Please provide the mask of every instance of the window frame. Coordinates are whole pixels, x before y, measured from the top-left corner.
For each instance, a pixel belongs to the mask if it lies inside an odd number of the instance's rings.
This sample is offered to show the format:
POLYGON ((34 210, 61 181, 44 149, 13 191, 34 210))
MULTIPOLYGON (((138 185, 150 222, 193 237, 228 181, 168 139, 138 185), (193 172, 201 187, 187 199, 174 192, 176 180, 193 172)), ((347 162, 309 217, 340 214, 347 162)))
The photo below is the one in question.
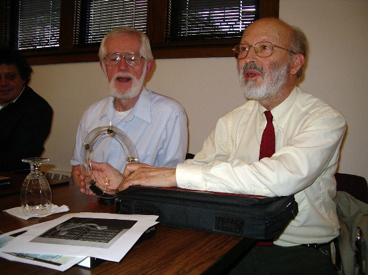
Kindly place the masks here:
MULTIPOLYGON (((239 43, 239 39, 190 40, 186 41, 173 41, 169 42, 165 41, 166 9, 169 0, 148 0, 147 28, 147 34, 150 40, 153 54, 156 59, 189 58, 222 57, 229 57, 233 56, 232 47, 239 43)), ((76 0, 61 0, 60 31, 60 42, 59 47, 33 50, 22 50, 22 54, 27 57, 28 62, 32 65, 89 62, 98 62, 98 51, 99 45, 94 45, 79 47, 73 45, 74 20, 70 20, 70 14, 74 14, 74 4, 76 0)), ((260 0, 259 11, 259 18, 272 17, 279 18, 279 0, 260 0)), ((1 18, 4 18, 4 1, 0 0, 0 12, 1 18)), ((4 22, 0 19, 0 39, 2 39, 4 30, 4 22)), ((2 45, 4 41, 0 41, 2 45)))

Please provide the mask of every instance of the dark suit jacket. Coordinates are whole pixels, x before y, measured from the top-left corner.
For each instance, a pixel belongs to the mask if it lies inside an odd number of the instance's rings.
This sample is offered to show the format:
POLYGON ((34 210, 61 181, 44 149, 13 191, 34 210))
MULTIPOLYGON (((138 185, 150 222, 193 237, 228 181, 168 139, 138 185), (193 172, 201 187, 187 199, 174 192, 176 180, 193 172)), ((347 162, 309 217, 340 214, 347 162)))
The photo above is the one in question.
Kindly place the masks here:
POLYGON ((26 86, 22 94, 15 102, 8 105, 0 110, 0 171, 4 171, 9 172, 28 168, 29 164, 21 162, 21 159, 28 157, 40 157, 44 150, 44 143, 49 134, 52 122, 53 110, 46 100, 33 91, 30 87, 26 86))

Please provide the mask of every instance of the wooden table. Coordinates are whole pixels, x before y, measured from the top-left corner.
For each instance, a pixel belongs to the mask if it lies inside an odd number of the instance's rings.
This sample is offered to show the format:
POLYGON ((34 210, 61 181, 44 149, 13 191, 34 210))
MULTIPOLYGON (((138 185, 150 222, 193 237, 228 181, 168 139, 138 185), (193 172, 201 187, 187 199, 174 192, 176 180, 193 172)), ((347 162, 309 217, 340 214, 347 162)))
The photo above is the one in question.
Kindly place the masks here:
MULTIPOLYGON (((106 261, 96 267, 89 269, 75 266, 63 273, 68 274, 221 274, 230 266, 244 253, 252 247, 254 240, 238 237, 169 227, 158 225, 156 229, 156 235, 149 239, 135 245, 119 263, 106 261)), ((70 213, 83 212, 92 212, 115 213, 115 206, 91 202, 96 197, 90 197, 79 192, 79 187, 72 185, 60 185, 52 188, 53 196, 53 203, 59 206, 65 204, 69 206, 70 213)), ((59 274, 60 272, 42 267, 13 262, 0 258, 0 266, 1 274, 59 274)), ((0 216, 0 231, 6 232, 59 217, 64 214, 55 214, 45 218, 33 218, 26 221, 1 211, 0 216)), ((19 196, 14 195, 1 198, 0 203, 1 210, 8 209, 20 205, 19 196)))

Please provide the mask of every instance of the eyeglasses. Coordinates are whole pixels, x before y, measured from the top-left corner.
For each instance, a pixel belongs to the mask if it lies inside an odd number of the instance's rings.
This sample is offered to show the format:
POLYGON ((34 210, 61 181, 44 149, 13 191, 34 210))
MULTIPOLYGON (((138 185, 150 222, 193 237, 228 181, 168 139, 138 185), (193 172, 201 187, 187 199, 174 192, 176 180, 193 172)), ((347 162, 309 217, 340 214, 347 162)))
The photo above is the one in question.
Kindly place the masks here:
MULTIPOLYGON (((4 77, 6 80, 11 81, 15 79, 16 79, 19 74, 18 73, 10 72, 8 73, 4 73, 4 77)), ((1 73, 0 76, 0 80, 2 80, 3 76, 1 73)))
POLYGON ((246 58, 248 54, 251 47, 253 47, 257 56, 263 58, 269 57, 273 54, 274 48, 279 48, 287 51, 293 54, 297 54, 294 51, 275 45, 270 42, 266 41, 262 41, 252 45, 237 45, 233 48, 234 54, 237 59, 241 59, 246 58))
POLYGON ((137 66, 141 64, 141 60, 142 58, 145 59, 144 57, 137 53, 133 52, 128 52, 123 55, 119 53, 112 53, 104 57, 104 59, 106 63, 106 65, 111 66, 117 66, 123 58, 124 58, 127 64, 131 66, 137 66))

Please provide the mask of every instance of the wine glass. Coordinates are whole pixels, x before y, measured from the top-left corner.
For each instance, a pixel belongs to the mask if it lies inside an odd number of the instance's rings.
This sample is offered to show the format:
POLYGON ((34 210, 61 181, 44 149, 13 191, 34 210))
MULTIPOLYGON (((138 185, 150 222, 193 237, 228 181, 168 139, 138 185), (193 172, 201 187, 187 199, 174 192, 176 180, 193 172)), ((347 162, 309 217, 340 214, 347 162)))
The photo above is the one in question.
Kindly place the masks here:
POLYGON ((29 163, 30 167, 30 172, 27 176, 23 182, 20 195, 22 208, 24 215, 32 215, 39 216, 51 213, 52 203, 52 195, 50 186, 46 178, 40 169, 42 163, 50 160, 46 158, 33 157, 35 158, 26 158, 21 160, 24 162, 29 163))

